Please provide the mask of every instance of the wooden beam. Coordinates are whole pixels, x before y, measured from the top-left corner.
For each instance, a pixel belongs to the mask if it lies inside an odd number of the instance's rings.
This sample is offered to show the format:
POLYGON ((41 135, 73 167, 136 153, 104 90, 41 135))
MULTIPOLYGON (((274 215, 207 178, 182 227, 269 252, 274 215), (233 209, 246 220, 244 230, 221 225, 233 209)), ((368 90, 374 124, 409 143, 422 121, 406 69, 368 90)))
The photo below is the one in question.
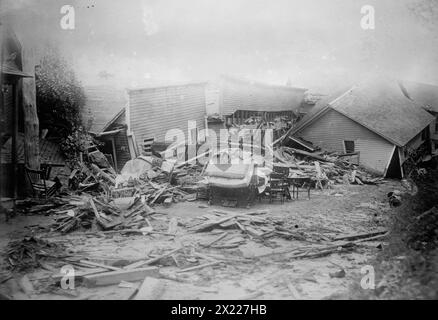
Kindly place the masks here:
POLYGON ((368 238, 380 235, 387 233, 387 230, 381 230, 379 231, 375 231, 371 232, 361 233, 349 235, 339 236, 333 239, 333 241, 346 240, 352 241, 353 240, 368 238))
POLYGON ((114 271, 96 274, 90 275, 84 277, 84 283, 87 287, 91 287, 111 285, 120 283, 123 280, 128 282, 141 280, 148 276, 153 277, 159 277, 159 269, 156 267, 147 267, 145 268, 136 269, 130 270, 126 270, 114 271))
POLYGON ((23 78, 22 83, 22 105, 24 116, 24 148, 25 164, 30 168, 39 170, 40 166, 39 137, 39 121, 37 112, 36 97, 35 70, 36 60, 36 54, 34 50, 26 48, 23 48, 22 53, 22 65, 23 71, 34 76, 31 78, 23 78))
POLYGON ((157 257, 147 260, 140 260, 124 267, 124 269, 128 270, 132 270, 137 268, 157 262, 162 259, 172 255, 182 249, 182 246, 171 251, 157 257))
POLYGON ((117 159, 116 148, 115 139, 116 138, 112 137, 111 141, 113 153, 114 163, 114 168, 116 172, 120 171, 118 170, 117 159))
POLYGON ((196 266, 187 268, 186 269, 178 270, 177 273, 182 273, 197 270, 207 267, 208 267, 220 264, 220 263, 224 263, 221 261, 213 261, 208 263, 196 266))
MULTIPOLYGON (((13 91, 12 121, 13 121, 12 126, 11 150, 11 159, 13 170, 12 178, 13 192, 13 198, 17 200, 17 178, 18 174, 17 157, 17 146, 18 124, 18 92, 17 83, 12 85, 13 91)), ((15 212, 15 200, 14 202, 14 214, 15 212)))

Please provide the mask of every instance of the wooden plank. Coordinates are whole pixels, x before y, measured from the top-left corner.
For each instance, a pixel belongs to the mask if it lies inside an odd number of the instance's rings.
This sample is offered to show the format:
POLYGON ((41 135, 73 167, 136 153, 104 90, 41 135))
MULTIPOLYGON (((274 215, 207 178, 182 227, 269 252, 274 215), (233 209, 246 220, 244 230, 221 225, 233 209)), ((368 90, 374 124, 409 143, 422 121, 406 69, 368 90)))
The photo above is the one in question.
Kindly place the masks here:
POLYGON ((115 271, 122 270, 121 268, 105 265, 91 261, 85 260, 80 260, 80 264, 81 263, 92 266, 97 267, 105 268, 106 269, 115 271))
POLYGON ((377 231, 365 233, 361 233, 349 235, 339 236, 335 238, 334 237, 334 241, 343 240, 352 240, 361 239, 365 238, 372 237, 383 234, 387 232, 387 230, 379 230, 381 231, 377 231))
POLYGON ((225 232, 223 233, 219 236, 213 240, 208 243, 204 245, 201 246, 205 247, 208 247, 219 241, 227 236, 228 234, 229 233, 225 232))
POLYGON ((159 300, 164 293, 165 289, 165 282, 162 280, 150 277, 146 277, 140 287, 134 299, 135 300, 159 300))
POLYGON ((140 260, 132 264, 125 266, 124 269, 129 270, 130 270, 141 267, 142 266, 151 264, 157 262, 162 259, 172 255, 182 249, 182 247, 179 247, 179 248, 172 250, 169 252, 158 257, 147 260, 140 260))
POLYGON ((94 202, 92 198, 90 198, 89 202, 96 218, 96 219, 100 220, 100 215, 94 202))
POLYGON ((36 89, 35 68, 38 59, 36 49, 28 48, 23 48, 22 51, 22 64, 23 71, 28 73, 34 77, 23 78, 22 83, 22 108, 24 116, 24 153, 25 163, 29 168, 39 170, 40 168, 39 132, 39 121, 37 112, 36 95, 36 89))
POLYGON ((178 270, 177 273, 181 273, 186 272, 197 270, 207 267, 215 265, 222 263, 221 261, 215 261, 208 263, 192 267, 187 268, 182 270, 178 270))
POLYGON ((154 276, 159 277, 159 269, 156 267, 148 267, 144 268, 130 270, 126 270, 114 271, 102 273, 86 276, 84 278, 84 283, 87 287, 106 286, 106 285, 119 284, 122 280, 130 282, 135 281, 141 280, 148 276, 152 277, 154 276))

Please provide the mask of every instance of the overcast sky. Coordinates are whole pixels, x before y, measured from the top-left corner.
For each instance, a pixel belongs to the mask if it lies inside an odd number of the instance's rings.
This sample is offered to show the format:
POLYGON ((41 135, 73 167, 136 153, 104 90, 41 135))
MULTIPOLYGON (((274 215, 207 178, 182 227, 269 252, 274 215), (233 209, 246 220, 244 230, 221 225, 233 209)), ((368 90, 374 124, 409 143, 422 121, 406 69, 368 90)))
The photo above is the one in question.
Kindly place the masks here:
POLYGON ((42 46, 49 42, 57 46, 72 63, 79 78, 84 84, 113 84, 122 87, 140 86, 147 83, 174 81, 208 80, 220 74, 232 74, 270 83, 285 84, 288 78, 294 86, 313 88, 328 87, 360 77, 366 72, 383 72, 395 77, 438 84, 438 28, 434 21, 438 21, 438 7, 435 0, 301 0, 115 0, 111 1, 105 0, 2 0, 2 16, 12 22, 24 43, 42 46), (60 26, 60 8, 66 4, 72 5, 75 10, 75 29, 70 31, 62 30, 60 26), (360 26, 362 5, 371 5, 375 6, 376 22, 375 30, 362 30, 360 26))

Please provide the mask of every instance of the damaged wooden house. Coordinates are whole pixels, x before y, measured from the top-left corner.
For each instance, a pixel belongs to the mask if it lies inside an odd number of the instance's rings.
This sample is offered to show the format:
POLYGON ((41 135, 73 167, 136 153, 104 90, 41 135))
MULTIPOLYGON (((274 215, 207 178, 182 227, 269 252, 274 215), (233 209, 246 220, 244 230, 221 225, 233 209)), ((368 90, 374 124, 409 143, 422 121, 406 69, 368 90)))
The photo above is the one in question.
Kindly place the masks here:
POLYGON ((291 137, 300 138, 309 141, 325 150, 341 153, 359 153, 359 163, 365 168, 373 172, 386 177, 401 177, 405 176, 404 164, 412 150, 417 150, 420 146, 429 144, 430 132, 429 126, 434 122, 435 118, 420 107, 418 103, 408 99, 403 93, 397 81, 375 81, 371 83, 364 83, 353 87, 331 101, 320 105, 307 115, 287 134, 291 137))
POLYGON ((276 119, 281 118, 285 124, 292 125, 298 117, 300 108, 303 102, 305 93, 307 89, 289 86, 277 85, 271 85, 230 76, 223 75, 216 81, 210 82, 207 87, 206 93, 208 128, 214 130, 219 137, 219 130, 223 128, 227 128, 233 125, 243 125, 247 119, 253 117, 260 117, 267 122, 271 122, 276 119))
POLYGON ((110 154, 114 160, 115 170, 120 171, 126 162, 141 154, 150 155, 152 151, 152 144, 154 144, 154 149, 160 151, 165 150, 170 143, 166 142, 166 133, 175 129, 180 130, 191 137, 191 141, 197 142, 198 130, 205 128, 205 82, 188 83, 154 87, 150 87, 127 90, 128 101, 125 107, 122 106, 114 117, 105 124, 96 137, 105 143, 101 150, 106 154, 110 154), (195 126, 191 127, 189 132, 188 121, 196 122, 195 126))

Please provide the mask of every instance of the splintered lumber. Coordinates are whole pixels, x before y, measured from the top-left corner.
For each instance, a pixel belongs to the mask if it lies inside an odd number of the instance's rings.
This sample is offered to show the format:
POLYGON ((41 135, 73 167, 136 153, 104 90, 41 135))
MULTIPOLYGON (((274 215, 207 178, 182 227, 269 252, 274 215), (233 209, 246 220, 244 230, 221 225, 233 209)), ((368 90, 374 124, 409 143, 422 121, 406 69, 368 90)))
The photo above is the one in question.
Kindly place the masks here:
POLYGON ((99 176, 103 177, 104 179, 108 181, 113 185, 115 185, 115 179, 110 176, 110 175, 106 173, 96 165, 93 163, 92 162, 91 166, 95 172, 97 172, 99 176))
POLYGON ((177 273, 181 273, 186 272, 197 270, 207 267, 215 265, 222 263, 221 261, 213 261, 208 263, 196 266, 187 268, 186 269, 178 270, 177 273))
POLYGON ((240 217, 250 217, 251 215, 255 215, 264 214, 268 212, 264 210, 262 211, 240 212, 233 212, 221 210, 213 210, 213 212, 222 214, 226 214, 227 216, 221 219, 213 221, 208 221, 200 226, 191 231, 196 232, 202 232, 207 231, 214 228, 214 227, 219 226, 228 221, 235 218, 240 217))
POLYGON ((229 228, 236 225, 236 223, 235 219, 232 219, 220 224, 219 226, 222 228, 229 228))
POLYGON ((180 248, 177 248, 168 252, 168 253, 162 255, 148 260, 140 260, 136 262, 131 264, 124 267, 125 270, 130 270, 138 268, 142 266, 152 264, 162 259, 172 255, 182 249, 182 247, 178 247, 180 248))
POLYGON ((143 203, 143 206, 145 210, 147 215, 150 215, 155 213, 157 212, 145 203, 143 203))
POLYGON ((105 265, 98 263, 86 260, 80 260, 80 263, 96 267, 106 268, 107 269, 115 271, 122 270, 121 268, 105 265))
POLYGON ((214 208, 213 212, 221 214, 232 215, 240 215, 244 216, 248 215, 259 215, 266 214, 269 212, 266 210, 262 210, 243 212, 235 212, 223 210, 215 209, 214 208))
POLYGON ((148 277, 146 277, 140 287, 134 299, 135 300, 159 300, 164 293, 165 289, 165 282, 159 279, 148 277))
POLYGON ((226 237, 228 234, 229 233, 225 232, 223 233, 213 240, 208 243, 204 245, 201 246, 208 248, 206 247, 209 247, 215 243, 226 237))
POLYGON ((233 215, 226 217, 216 221, 208 221, 207 223, 203 224, 199 227, 194 230, 194 232, 200 232, 207 231, 215 227, 216 226, 220 225, 225 222, 230 220, 236 217, 238 215, 233 215))
POLYGON ((253 228, 248 226, 248 227, 245 228, 247 233, 252 236, 255 237, 259 238, 260 237, 263 235, 263 232, 261 232, 253 228))
POLYGON ((152 204, 161 196, 168 186, 168 184, 166 184, 166 185, 162 187, 162 189, 158 192, 154 198, 150 203, 151 204, 152 204))
POLYGON ((325 162, 328 162, 331 161, 324 158, 313 153, 306 152, 306 151, 293 148, 284 148, 291 151, 294 153, 309 157, 311 157, 311 158, 325 162))
POLYGON ((388 233, 384 233, 384 234, 379 235, 367 238, 359 239, 360 240, 355 240, 352 242, 357 243, 368 241, 372 241, 380 239, 385 237, 389 234, 388 233))
POLYGON ((222 255, 211 253, 199 255, 199 253, 195 253, 195 255, 196 255, 207 260, 219 260, 233 262, 237 262, 246 263, 254 261, 252 259, 242 258, 230 257, 226 257, 222 255))
POLYGON ((381 235, 387 232, 387 230, 379 230, 381 231, 377 231, 365 233, 361 233, 349 235, 339 236, 335 238, 334 237, 334 241, 343 240, 351 240, 349 241, 355 240, 367 238, 372 237, 379 235, 381 235))
POLYGON ((122 281, 129 281, 127 282, 137 281, 141 280, 148 276, 153 277, 159 277, 159 269, 156 267, 147 267, 131 270, 124 270, 114 271, 84 276, 84 282, 87 287, 105 286, 107 285, 118 284, 122 281))
POLYGON ((92 198, 90 198, 89 202, 90 204, 94 214, 97 220, 100 220, 100 215, 94 202, 92 198))

